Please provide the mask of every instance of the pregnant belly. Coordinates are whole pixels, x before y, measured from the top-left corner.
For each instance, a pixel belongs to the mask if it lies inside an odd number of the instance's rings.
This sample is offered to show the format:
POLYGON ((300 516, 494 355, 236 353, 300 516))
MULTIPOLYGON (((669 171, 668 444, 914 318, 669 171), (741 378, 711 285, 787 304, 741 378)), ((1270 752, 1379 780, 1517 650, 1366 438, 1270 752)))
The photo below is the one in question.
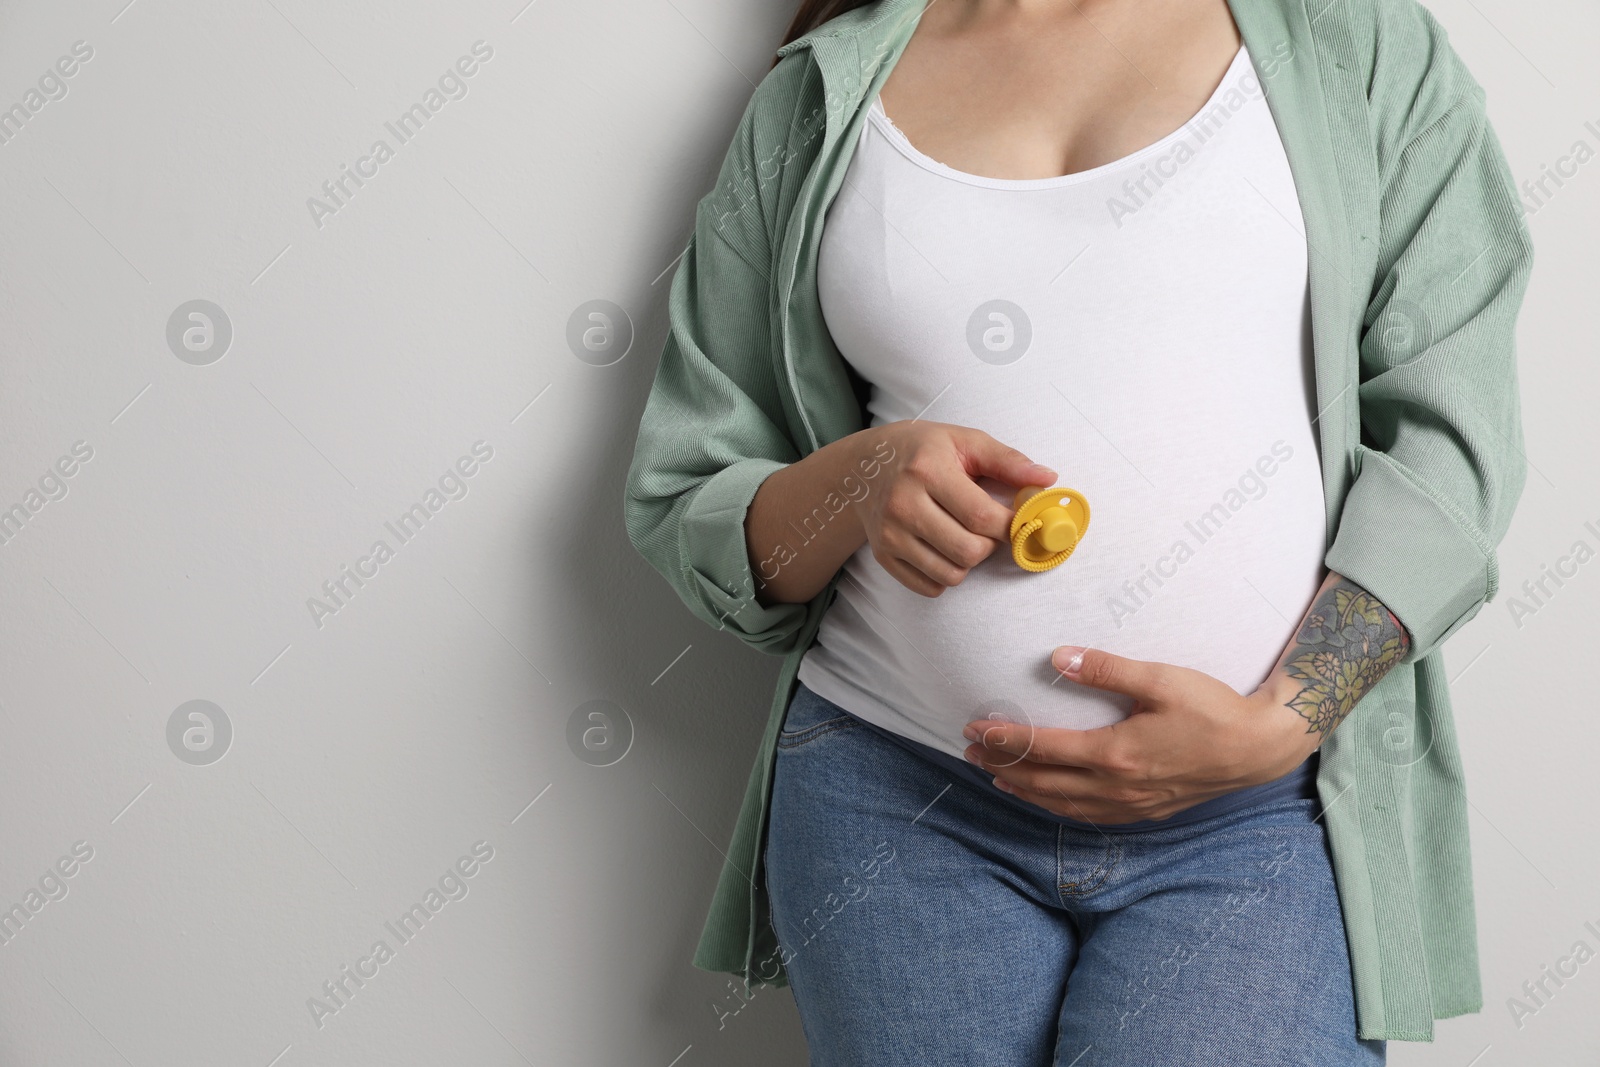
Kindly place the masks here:
MULTIPOLYGON (((1199 669, 1246 694, 1267 677, 1323 578, 1324 529, 1321 478, 1313 455, 1300 455, 1280 442, 1278 456, 1220 484, 1183 486, 1159 492, 1148 484, 1130 484, 1125 472, 1101 485, 1081 478, 1067 483, 1085 492, 1093 510, 1089 531, 1071 558, 1051 572, 1023 572, 1003 547, 937 598, 924 598, 899 584, 864 546, 847 562, 837 595, 800 670, 802 682, 867 720, 958 756, 967 744, 960 731, 972 719, 994 716, 1044 727, 1095 728, 1125 718, 1133 699, 1082 687, 1060 677, 1049 662, 1054 647, 1074 644, 1199 669)), ((989 482, 991 496, 1010 504, 1010 492, 989 482)))

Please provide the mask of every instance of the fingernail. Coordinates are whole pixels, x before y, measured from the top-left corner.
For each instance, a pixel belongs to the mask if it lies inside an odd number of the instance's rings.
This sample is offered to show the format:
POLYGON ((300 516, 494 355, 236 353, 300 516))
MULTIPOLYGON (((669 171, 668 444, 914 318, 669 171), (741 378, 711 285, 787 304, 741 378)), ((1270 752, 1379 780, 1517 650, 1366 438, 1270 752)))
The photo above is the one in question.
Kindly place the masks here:
POLYGON ((1070 676, 1076 675, 1081 669, 1085 649, 1077 646, 1061 646, 1054 651, 1052 661, 1057 669, 1070 676))
POLYGON ((997 777, 993 781, 994 786, 1001 791, 1009 793, 1013 793, 1014 791, 1009 785, 997 777))
POLYGON ((981 766, 981 760, 977 754, 976 746, 964 751, 963 755, 966 760, 974 764, 981 766))
POLYGON ((963 736, 970 741, 977 742, 980 737, 979 731, 974 727, 969 725, 963 729, 963 736))

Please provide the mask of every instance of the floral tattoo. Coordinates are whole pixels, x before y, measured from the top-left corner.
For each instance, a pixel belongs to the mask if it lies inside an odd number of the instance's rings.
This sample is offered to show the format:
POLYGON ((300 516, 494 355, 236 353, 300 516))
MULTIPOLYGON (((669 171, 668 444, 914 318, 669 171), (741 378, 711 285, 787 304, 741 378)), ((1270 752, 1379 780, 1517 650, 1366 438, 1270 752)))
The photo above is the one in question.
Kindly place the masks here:
POLYGON ((1376 598, 1342 576, 1314 603, 1300 629, 1284 669, 1288 675, 1306 684, 1287 704, 1309 722, 1308 733, 1319 733, 1325 738, 1352 711, 1358 702, 1409 651, 1410 639, 1396 619, 1376 598))

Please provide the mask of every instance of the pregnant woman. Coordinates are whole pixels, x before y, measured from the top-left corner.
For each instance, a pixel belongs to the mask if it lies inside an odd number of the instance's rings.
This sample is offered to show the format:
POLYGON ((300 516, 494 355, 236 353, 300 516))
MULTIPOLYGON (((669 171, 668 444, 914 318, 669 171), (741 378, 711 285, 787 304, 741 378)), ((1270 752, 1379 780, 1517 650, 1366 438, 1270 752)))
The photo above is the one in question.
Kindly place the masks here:
POLYGON ((883 0, 803 4, 774 67, 755 92, 672 282, 669 335, 642 421, 625 503, 629 536, 698 617, 786 660, 696 963, 759 983, 790 983, 818 1067, 1383 1064, 1387 1040, 1431 1040, 1434 1021, 1481 1007, 1462 785, 1439 646, 1496 592, 1495 552, 1523 484, 1512 332, 1532 261, 1512 182, 1476 84, 1415 0, 1232 0, 883 0), (1008 532, 1018 495, 1058 484, 1083 494, 1093 516, 1072 556, 1045 572, 1017 565, 1008 532))

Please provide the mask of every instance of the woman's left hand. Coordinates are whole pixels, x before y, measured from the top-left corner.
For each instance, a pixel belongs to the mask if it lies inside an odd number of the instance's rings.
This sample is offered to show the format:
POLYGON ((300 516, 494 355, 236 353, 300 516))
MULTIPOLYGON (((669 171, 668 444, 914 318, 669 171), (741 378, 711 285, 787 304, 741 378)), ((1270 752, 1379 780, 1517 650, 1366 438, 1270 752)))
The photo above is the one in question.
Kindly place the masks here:
POLYGON ((1203 801, 1288 774, 1314 751, 1322 739, 1288 704, 1299 686, 1277 670, 1253 694, 1242 696, 1225 683, 1199 671, 1163 663, 1128 659, 1098 649, 1056 648, 1051 662, 1072 683, 1135 697, 1130 717, 1113 725, 1086 731, 980 719, 970 722, 963 733, 971 741, 966 757, 996 776, 996 785, 1039 807, 1078 821, 1116 824, 1165 818, 1203 801))

